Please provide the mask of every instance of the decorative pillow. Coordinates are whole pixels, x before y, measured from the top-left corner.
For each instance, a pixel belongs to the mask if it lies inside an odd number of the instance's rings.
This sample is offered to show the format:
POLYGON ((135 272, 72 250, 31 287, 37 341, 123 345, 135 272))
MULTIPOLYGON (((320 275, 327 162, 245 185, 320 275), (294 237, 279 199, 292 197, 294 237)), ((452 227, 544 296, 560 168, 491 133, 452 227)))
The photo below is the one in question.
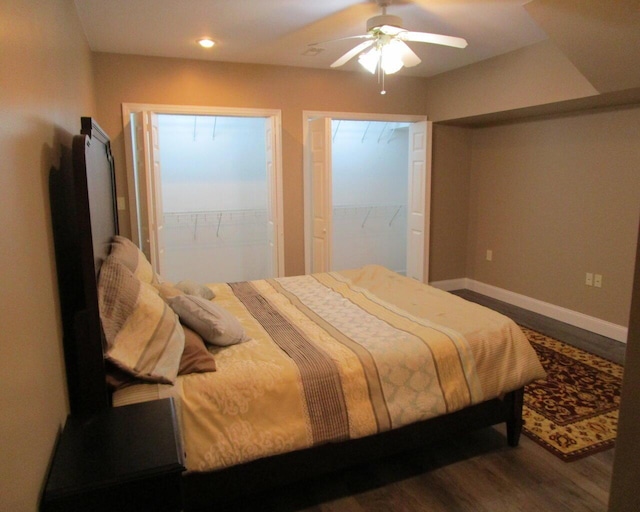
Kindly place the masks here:
POLYGON ((144 254, 132 241, 122 236, 116 235, 112 241, 110 256, 114 258, 130 270, 136 278, 145 283, 154 284, 158 282, 158 277, 144 254))
POLYGON ((174 287, 186 294, 191 295, 195 295, 203 298, 207 300, 211 300, 215 297, 215 293, 209 288, 203 285, 192 280, 187 280, 179 281, 174 287))
POLYGON ((216 365, 214 357, 206 348, 203 338, 194 331, 185 325, 183 325, 185 340, 184 350, 181 358, 178 375, 183 375, 193 373, 203 373, 216 371, 216 365))
MULTIPOLYGON (((215 357, 207 349, 202 337, 186 326, 182 325, 185 336, 185 343, 183 352, 180 361, 178 375, 184 375, 192 373, 204 373, 216 371, 215 357)), ((107 359, 105 362, 106 376, 107 383, 114 391, 134 384, 146 382, 127 372, 122 370, 107 359)))
POLYGON ((152 286, 137 279, 131 271, 116 258, 109 256, 102 265, 98 285, 98 295, 101 318, 108 346, 105 357, 119 368, 130 373, 134 376, 147 381, 173 383, 177 375, 181 356, 184 346, 184 332, 176 315, 160 297, 152 286))
POLYGON ((203 298, 192 295, 181 295, 169 299, 169 305, 179 316, 182 322, 202 336, 206 342, 219 346, 227 346, 243 342, 249 339, 239 321, 230 313, 221 307, 203 298))

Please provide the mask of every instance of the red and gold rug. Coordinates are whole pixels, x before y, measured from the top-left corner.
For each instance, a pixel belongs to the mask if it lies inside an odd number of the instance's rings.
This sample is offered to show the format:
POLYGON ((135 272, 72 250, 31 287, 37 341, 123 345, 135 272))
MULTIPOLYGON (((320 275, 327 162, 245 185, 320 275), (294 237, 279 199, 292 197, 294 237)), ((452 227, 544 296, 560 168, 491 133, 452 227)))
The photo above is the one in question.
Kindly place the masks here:
POLYGON ((623 370, 622 366, 524 327, 524 331, 539 357, 547 373, 547 379, 534 382, 525 388, 523 415, 524 421, 524 434, 566 462, 579 459, 614 446, 617 430, 619 404, 623 370))

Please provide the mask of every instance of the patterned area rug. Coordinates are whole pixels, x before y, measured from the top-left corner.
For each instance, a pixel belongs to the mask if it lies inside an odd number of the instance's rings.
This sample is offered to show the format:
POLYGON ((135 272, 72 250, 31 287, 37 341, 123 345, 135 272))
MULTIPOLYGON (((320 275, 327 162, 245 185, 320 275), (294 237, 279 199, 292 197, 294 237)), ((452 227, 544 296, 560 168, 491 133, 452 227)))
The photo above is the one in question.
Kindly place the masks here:
POLYGON ((623 367, 619 365, 524 327, 524 332, 536 351, 548 375, 547 380, 536 381, 525 388, 524 405, 524 434, 566 462, 573 461, 614 446, 617 428, 623 367))

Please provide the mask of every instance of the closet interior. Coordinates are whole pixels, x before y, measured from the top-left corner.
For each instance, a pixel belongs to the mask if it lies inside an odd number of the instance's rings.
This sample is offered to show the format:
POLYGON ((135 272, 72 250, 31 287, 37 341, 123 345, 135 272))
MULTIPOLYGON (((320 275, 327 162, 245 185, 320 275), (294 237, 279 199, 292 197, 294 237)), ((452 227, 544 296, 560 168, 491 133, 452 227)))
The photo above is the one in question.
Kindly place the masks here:
POLYGON ((164 225, 164 278, 174 281, 190 278, 200 282, 229 282, 271 277, 268 236, 268 203, 265 118, 198 115, 160 114, 158 118, 160 146, 162 205, 164 225))
POLYGON ((406 274, 407 248, 408 156, 408 123, 333 119, 331 123, 332 191, 332 271, 354 268, 373 263, 382 265, 401 274, 406 274))

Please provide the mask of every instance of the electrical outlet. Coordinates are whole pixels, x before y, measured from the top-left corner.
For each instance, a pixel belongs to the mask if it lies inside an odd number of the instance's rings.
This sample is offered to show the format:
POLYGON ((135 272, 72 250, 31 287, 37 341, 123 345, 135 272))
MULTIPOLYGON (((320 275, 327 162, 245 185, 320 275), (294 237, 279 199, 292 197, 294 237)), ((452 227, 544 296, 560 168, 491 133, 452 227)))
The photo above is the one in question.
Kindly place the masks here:
POLYGON ((486 251, 486 260, 488 261, 492 261, 492 255, 493 257, 492 250, 491 251, 490 249, 486 251))
POLYGON ((598 274, 595 274, 594 277, 594 286, 598 288, 601 288, 602 286, 602 275, 598 274))
POLYGON ((588 272, 586 273, 585 284, 588 286, 593 286, 594 282, 593 284, 594 277, 593 273, 588 272))

